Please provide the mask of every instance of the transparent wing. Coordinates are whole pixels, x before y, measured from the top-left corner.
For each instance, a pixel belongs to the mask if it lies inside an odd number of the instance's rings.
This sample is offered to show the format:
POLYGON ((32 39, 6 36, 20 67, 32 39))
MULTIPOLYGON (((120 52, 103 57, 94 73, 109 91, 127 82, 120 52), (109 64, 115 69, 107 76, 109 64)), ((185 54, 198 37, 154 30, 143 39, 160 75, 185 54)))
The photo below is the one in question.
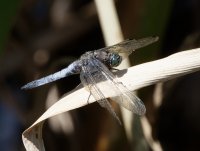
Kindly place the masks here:
POLYGON ((100 88, 99 86, 99 91, 104 90, 105 88, 109 90, 109 93, 115 97, 110 98, 115 101, 120 105, 133 112, 139 115, 141 115, 145 114, 146 110, 145 106, 141 100, 124 86, 121 82, 120 83, 110 70, 102 63, 96 59, 92 59, 90 62, 91 65, 96 68, 95 71, 96 72, 91 73, 94 75, 91 75, 93 79, 93 83, 97 83, 101 81, 104 81, 104 86, 103 84, 100 88))
POLYGON ((155 36, 151 36, 153 37, 148 37, 136 40, 137 39, 128 39, 122 42, 112 46, 106 47, 98 50, 101 50, 99 51, 105 50, 118 53, 125 53, 126 55, 130 55, 134 50, 144 47, 157 41, 159 38, 155 36))
POLYGON ((106 99, 101 91, 101 88, 99 87, 98 86, 96 82, 97 82, 96 80, 99 75, 98 76, 98 71, 97 73, 95 67, 90 65, 89 63, 87 66, 83 66, 82 69, 81 74, 80 72, 80 77, 82 84, 90 90, 90 92, 100 105, 102 107, 107 109, 120 124, 121 124, 121 122, 108 100, 106 99))

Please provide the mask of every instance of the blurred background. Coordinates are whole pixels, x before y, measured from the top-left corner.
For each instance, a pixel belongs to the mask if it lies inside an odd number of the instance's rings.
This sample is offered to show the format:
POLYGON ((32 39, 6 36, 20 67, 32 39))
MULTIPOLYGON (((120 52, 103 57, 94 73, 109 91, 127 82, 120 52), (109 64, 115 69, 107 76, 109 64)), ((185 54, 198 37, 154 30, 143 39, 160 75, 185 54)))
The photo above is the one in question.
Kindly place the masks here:
MULTIPOLYGON (((33 80, 55 72, 65 67, 86 51, 97 49, 105 46, 96 8, 95 2, 91 0, 13 0, 9 1, 0 1, 0 104, 0 151, 20 151, 25 149, 22 143, 21 134, 27 128, 49 107, 64 94, 77 86, 80 82, 79 75, 75 75, 38 88, 26 91, 19 90, 21 86, 33 80)), ((200 150, 200 72, 196 73, 172 80, 165 83, 147 87, 139 91, 139 95, 146 105, 147 111, 145 117, 145 122, 141 122, 136 116, 131 124, 131 129, 128 133, 132 133, 132 137, 127 137, 127 131, 123 126, 120 126, 110 114, 96 103, 62 114, 51 119, 46 122, 43 129, 43 135, 45 146, 47 151, 63 150, 74 151, 149 151, 153 150, 162 151, 175 151, 179 150, 186 151, 200 150)), ((133 65, 165 57, 176 52, 193 48, 199 47, 200 37, 200 0, 169 0, 165 1, 157 0, 114 0, 122 29, 123 34, 125 38, 140 38, 155 35, 159 36, 160 40, 155 44, 147 47, 136 52, 130 56, 130 60, 133 65)), ((120 116, 120 109, 116 107, 117 111, 120 116)))

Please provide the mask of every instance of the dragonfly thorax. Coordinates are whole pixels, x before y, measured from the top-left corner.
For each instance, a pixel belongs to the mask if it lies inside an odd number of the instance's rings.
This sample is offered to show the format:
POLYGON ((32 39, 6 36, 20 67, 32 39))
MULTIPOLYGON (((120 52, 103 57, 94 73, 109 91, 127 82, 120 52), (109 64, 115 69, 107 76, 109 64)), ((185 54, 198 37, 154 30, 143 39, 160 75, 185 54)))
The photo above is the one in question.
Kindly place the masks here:
POLYGON ((95 58, 100 61, 110 69, 110 68, 118 66, 121 62, 122 61, 122 57, 117 53, 113 52, 111 52, 104 50, 99 51, 97 50, 96 52, 95 50, 91 56, 95 58))

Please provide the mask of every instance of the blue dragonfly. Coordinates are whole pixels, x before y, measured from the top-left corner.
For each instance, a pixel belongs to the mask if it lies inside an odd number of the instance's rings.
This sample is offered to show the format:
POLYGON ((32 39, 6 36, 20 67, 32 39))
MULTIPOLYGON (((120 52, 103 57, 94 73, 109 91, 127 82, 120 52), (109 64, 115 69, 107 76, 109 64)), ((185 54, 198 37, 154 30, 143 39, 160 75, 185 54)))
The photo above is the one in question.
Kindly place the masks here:
POLYGON ((147 37, 137 40, 133 39, 129 39, 114 45, 103 48, 97 50, 85 52, 79 59, 73 62, 67 67, 55 73, 42 78, 31 82, 20 88, 23 89, 30 89, 41 86, 46 84, 74 74, 80 74, 80 80, 84 87, 88 88, 90 92, 100 105, 105 108, 121 123, 119 119, 111 105, 107 99, 104 95, 102 91, 104 88, 97 83, 104 81, 112 94, 116 94, 112 98, 111 96, 111 100, 116 101, 120 105, 124 107, 132 112, 136 114, 141 115, 145 114, 146 110, 145 106, 141 100, 134 94, 123 85, 111 71, 115 67, 121 64, 122 60, 125 59, 121 56, 127 56, 131 54, 135 50, 146 46, 157 41, 159 37, 147 37))

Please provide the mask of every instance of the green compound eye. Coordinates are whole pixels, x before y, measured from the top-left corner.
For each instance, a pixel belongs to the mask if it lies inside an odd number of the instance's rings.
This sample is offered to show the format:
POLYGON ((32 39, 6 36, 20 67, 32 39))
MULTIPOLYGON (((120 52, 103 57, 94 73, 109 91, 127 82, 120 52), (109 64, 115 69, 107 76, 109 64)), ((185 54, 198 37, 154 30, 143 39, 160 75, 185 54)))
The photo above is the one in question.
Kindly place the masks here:
POLYGON ((122 59, 123 58, 119 55, 115 53, 112 53, 110 59, 110 65, 111 67, 115 67, 119 65, 121 63, 122 59))

